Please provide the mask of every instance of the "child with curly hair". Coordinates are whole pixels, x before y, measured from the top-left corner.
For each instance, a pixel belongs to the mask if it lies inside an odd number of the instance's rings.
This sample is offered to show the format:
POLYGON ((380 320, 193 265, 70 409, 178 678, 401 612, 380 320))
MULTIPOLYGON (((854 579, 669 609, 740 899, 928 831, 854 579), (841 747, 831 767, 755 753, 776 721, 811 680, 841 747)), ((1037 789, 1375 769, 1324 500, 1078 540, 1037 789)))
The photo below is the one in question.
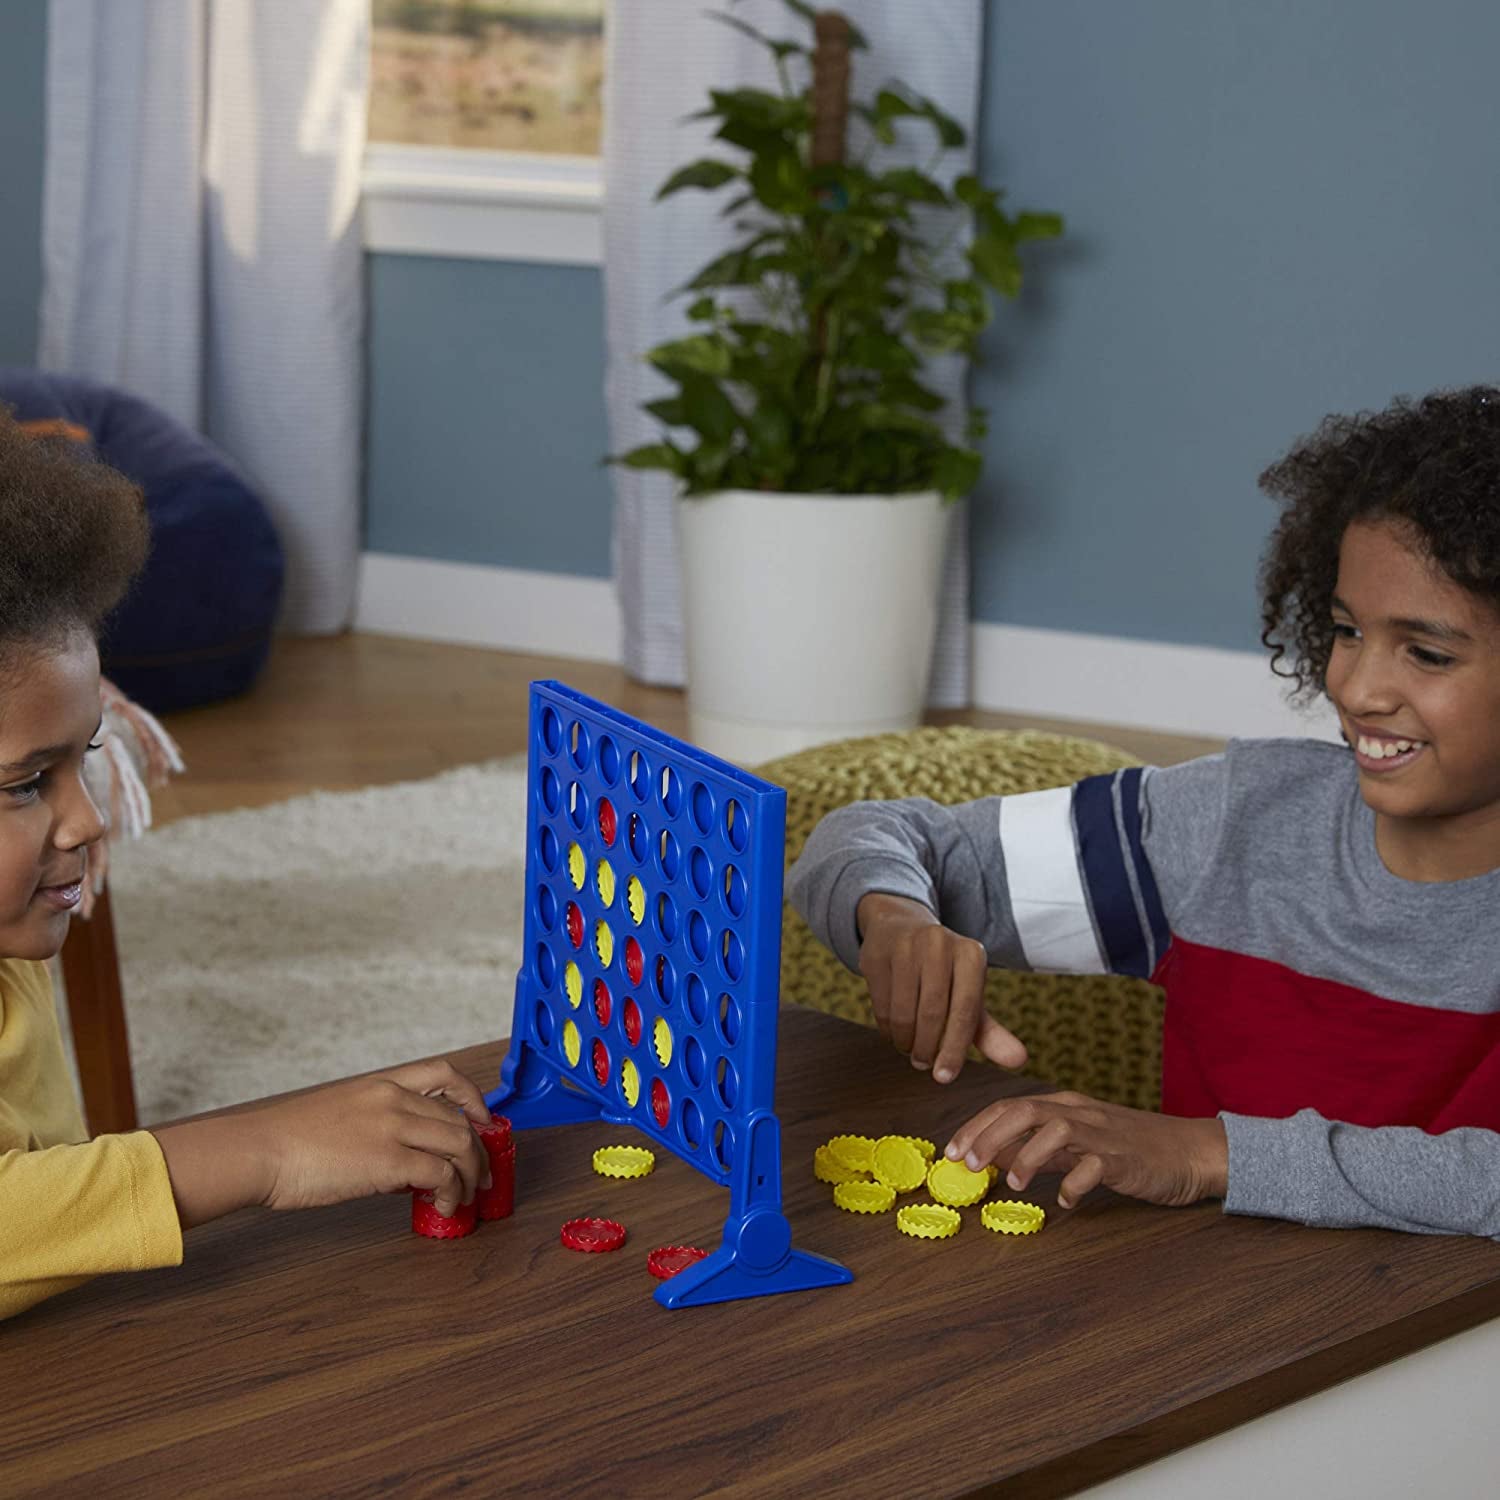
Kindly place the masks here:
POLYGON ((972 1042, 993 1063, 1021 1066, 1026 1048, 983 1007, 986 966, 1149 976, 1166 994, 1160 1115, 1063 1093, 1000 1100, 961 1125, 946 1148, 948 1158, 1000 1165, 1017 1191, 1042 1173, 1062 1173, 1057 1202, 1069 1209, 1097 1186, 1173 1206, 1219 1197, 1226 1211, 1319 1224, 1500 1237, 1500 433, 1500 390, 1476 386, 1350 418, 1330 417, 1259 481, 1285 505, 1261 570, 1263 641, 1300 698, 1324 693, 1338 714, 1344 745, 1297 739, 1233 741, 1223 753, 1169 768, 1129 769, 1059 789, 943 807, 923 800, 854 804, 820 822, 791 876, 791 896, 816 933, 867 980, 878 1026, 916 1066, 950 1082, 972 1042))
POLYGON ((183 1257, 183 1231, 242 1207, 301 1208, 411 1187, 433 1190, 436 1210, 448 1214, 489 1183, 486 1157, 470 1124, 490 1123, 479 1088, 444 1061, 414 1064, 211 1118, 87 1140, 61 1043, 47 961, 58 953, 83 895, 87 855, 106 831, 82 774, 102 719, 97 632, 145 558, 148 539, 143 497, 127 480, 102 464, 84 462, 27 434, 0 407, 0 1319, 99 1273, 177 1265, 183 1257))

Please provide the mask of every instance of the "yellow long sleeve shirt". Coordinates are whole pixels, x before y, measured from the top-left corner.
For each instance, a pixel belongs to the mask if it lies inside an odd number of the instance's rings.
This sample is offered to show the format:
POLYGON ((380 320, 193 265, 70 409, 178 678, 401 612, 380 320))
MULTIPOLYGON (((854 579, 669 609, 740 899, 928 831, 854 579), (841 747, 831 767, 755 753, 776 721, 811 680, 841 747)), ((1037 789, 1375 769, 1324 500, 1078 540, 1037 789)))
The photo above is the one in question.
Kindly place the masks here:
POLYGON ((62 1048, 50 976, 44 963, 0 958, 0 1318, 7 1317, 98 1274, 178 1265, 182 1259, 182 1235, 165 1161, 155 1137, 145 1131, 88 1140, 62 1048))

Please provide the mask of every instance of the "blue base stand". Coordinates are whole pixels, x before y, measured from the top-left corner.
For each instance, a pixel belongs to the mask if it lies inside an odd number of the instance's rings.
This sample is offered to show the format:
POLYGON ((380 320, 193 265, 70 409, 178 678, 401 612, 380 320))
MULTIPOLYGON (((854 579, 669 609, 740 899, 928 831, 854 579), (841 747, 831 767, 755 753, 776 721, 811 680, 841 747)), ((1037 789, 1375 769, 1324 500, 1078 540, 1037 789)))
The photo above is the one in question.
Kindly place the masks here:
MULTIPOLYGON (((657 1302, 667 1308, 690 1307, 786 1292, 809 1290, 847 1284, 854 1279, 851 1271, 834 1261, 810 1252, 787 1249, 777 1262, 759 1265, 726 1242, 708 1258, 693 1264, 661 1284, 654 1293, 657 1302)), ((789 1241, 790 1233, 785 1218, 779 1215, 782 1236, 789 1241)))
POLYGON ((570 1089, 533 1054, 526 1042, 516 1042, 502 1064, 500 1085, 485 1095, 485 1105, 492 1113, 499 1109, 517 1129, 597 1121, 605 1116, 599 1103, 583 1093, 570 1089))

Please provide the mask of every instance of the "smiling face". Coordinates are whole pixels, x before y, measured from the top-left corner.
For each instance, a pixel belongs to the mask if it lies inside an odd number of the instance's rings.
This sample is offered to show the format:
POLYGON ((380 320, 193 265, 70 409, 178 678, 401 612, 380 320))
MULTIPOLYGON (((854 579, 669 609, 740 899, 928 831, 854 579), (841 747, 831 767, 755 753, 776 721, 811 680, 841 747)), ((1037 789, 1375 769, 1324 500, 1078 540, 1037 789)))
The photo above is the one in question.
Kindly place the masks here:
POLYGON ((1361 794, 1376 814, 1377 844, 1388 868, 1407 879, 1432 881, 1464 878, 1500 867, 1500 611, 1451 580, 1417 549, 1415 534, 1397 521, 1350 523, 1343 536, 1332 608, 1334 636, 1325 685, 1359 765, 1361 794))
POLYGON ((92 639, 81 629, 49 647, 12 648, 0 674, 0 956, 45 960, 60 950, 80 898, 87 848, 102 837, 106 827, 83 781, 83 761, 100 724, 99 658, 92 639))

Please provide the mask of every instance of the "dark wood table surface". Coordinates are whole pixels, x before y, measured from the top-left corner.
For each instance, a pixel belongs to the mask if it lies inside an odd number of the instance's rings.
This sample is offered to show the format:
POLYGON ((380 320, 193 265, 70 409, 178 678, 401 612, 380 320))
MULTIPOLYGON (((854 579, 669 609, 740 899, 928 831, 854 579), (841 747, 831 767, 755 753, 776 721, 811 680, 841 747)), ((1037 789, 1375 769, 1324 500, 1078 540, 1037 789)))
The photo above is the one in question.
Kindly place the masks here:
MULTIPOLYGON (((1027 1239, 993 1236, 970 1209, 956 1238, 928 1244, 898 1235, 892 1218, 845 1215, 809 1170, 814 1147, 836 1132, 944 1134, 997 1091, 1032 1087, 975 1066, 945 1090, 914 1070, 873 1034, 818 1014, 785 1010, 780 1037, 778 1108, 784 1129, 785 1199, 796 1245, 841 1259, 857 1276, 851 1286, 671 1312, 654 1303, 645 1253, 660 1243, 716 1244, 728 1194, 665 1152, 647 1180, 613 1183, 591 1173, 592 1149, 622 1136, 618 1127, 572 1126, 518 1135, 518 1211, 459 1242, 426 1242, 409 1233, 407 1199, 382 1198, 301 1214, 242 1213, 191 1234, 183 1268, 96 1281, 0 1327, 0 1496, 340 1495, 761 1496, 1066 1495, 1500 1313, 1500 1245, 1476 1240, 1328 1230, 1223 1216, 1216 1204, 1168 1211, 1101 1194, 1027 1239), (560 1248, 558 1226, 585 1212, 620 1218, 631 1237, 620 1253, 584 1256, 560 1248)), ((486 1087, 494 1082, 503 1043, 455 1055, 486 1087)), ((1055 1179, 1031 1196, 1052 1210, 1055 1179)))

